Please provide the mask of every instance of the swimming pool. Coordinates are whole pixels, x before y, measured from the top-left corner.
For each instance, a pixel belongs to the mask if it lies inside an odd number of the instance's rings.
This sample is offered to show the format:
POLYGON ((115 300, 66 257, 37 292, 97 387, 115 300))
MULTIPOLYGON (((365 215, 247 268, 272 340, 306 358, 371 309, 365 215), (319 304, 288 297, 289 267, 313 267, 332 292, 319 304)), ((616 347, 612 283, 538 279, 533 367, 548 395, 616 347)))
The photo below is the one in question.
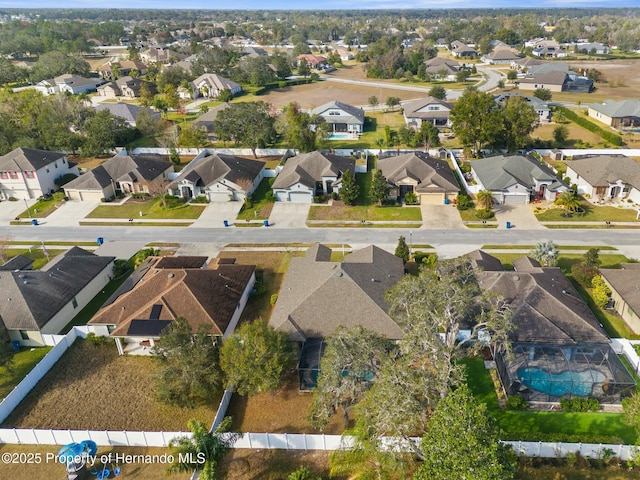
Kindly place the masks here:
POLYGON ((605 379, 605 375, 600 371, 591 369, 580 371, 567 371, 557 374, 553 374, 538 367, 526 367, 518 370, 517 375, 522 384, 534 390, 553 396, 562 396, 568 394, 576 396, 586 397, 592 394, 593 384, 601 382, 605 379))

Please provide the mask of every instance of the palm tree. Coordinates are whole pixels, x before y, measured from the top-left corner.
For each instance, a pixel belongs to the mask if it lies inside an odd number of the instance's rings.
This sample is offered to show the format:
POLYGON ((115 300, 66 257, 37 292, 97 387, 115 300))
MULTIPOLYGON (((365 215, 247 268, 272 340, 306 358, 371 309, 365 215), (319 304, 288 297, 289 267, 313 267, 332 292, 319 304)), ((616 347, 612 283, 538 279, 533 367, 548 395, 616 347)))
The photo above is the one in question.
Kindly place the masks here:
POLYGON ((554 204, 564 207, 566 213, 575 212, 579 210, 581 206, 580 197, 572 190, 567 190, 559 195, 556 200, 554 204))
POLYGON ((491 210, 493 205, 493 195, 490 190, 484 189, 477 193, 476 197, 478 204, 478 208, 484 210, 491 210))
POLYGON ((559 253, 557 246, 553 241, 549 241, 545 242, 542 242, 536 245, 536 248, 529 253, 530 257, 536 260, 544 266, 552 267, 556 266, 557 260, 559 253))
POLYGON ((192 433, 192 437, 183 437, 172 441, 170 445, 174 450, 175 462, 166 470, 168 474, 190 472, 194 470, 200 470, 200 480, 216 480, 219 462, 225 454, 233 445, 242 434, 228 432, 231 425, 231 417, 225 417, 221 423, 214 429, 208 431, 202 422, 192 419, 187 423, 192 433))

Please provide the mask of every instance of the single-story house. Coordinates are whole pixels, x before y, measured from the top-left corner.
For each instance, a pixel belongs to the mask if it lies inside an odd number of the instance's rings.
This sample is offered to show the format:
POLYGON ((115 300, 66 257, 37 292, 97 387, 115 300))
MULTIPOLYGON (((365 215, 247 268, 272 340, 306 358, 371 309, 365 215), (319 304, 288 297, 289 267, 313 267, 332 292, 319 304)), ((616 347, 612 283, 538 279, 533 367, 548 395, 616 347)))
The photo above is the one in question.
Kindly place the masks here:
POLYGON ((313 109, 310 114, 321 116, 331 127, 330 134, 341 133, 349 133, 357 136, 362 133, 365 120, 364 110, 339 101, 333 101, 313 109))
POLYGON ((157 63, 161 63, 162 65, 166 66, 184 59, 187 55, 171 50, 168 47, 160 45, 149 46, 148 49, 140 53, 140 58, 144 63, 148 65, 157 63))
POLYGON ((157 93, 157 88, 155 84, 135 77, 128 76, 124 76, 112 82, 110 82, 100 86, 97 90, 99 95, 109 98, 123 97, 132 98, 136 98, 140 97, 140 91, 143 83, 152 95, 157 93))
POLYGON ((205 150, 188 164, 172 182, 167 186, 167 190, 176 196, 187 199, 203 196, 211 202, 244 201, 257 187, 264 176, 265 163, 261 161, 248 159, 225 154, 211 153, 205 150))
POLYGON ((451 127, 450 117, 450 113, 453 107, 451 103, 431 97, 414 100, 403 104, 403 113, 407 126, 419 130, 423 121, 432 123, 435 126, 442 129, 451 127))
POLYGON ((143 62, 136 60, 124 60, 117 62, 111 61, 111 60, 97 68, 97 72, 102 78, 111 80, 115 76, 127 76, 134 72, 138 75, 145 75, 147 72, 147 67, 143 62))
POLYGON ((478 56, 478 52, 474 48, 467 45, 458 40, 456 40, 451 43, 450 50, 452 55, 456 57, 465 58, 472 58, 478 56))
POLYGON ((103 199, 109 199, 115 197, 118 192, 127 193, 149 193, 157 194, 164 190, 169 181, 169 173, 174 171, 174 165, 169 162, 165 156, 157 155, 138 155, 130 156, 124 151, 115 156, 64 185, 65 192, 70 200, 89 201, 99 202, 103 199))
POLYGON ((482 62, 488 64, 508 64, 523 57, 515 52, 508 48, 499 48, 490 53, 483 55, 481 58, 482 62))
POLYGON ((311 68, 320 69, 326 64, 326 57, 312 54, 301 54, 296 57, 297 64, 299 65, 302 59, 305 59, 307 63, 311 68))
POLYGON ((570 71, 554 70, 543 73, 534 73, 532 67, 526 77, 518 80, 518 87, 522 90, 534 90, 543 88, 555 92, 569 91, 577 93, 591 93, 594 88, 593 81, 587 78, 570 71))
POLYGON ((194 98, 201 97, 215 98, 224 90, 229 90, 233 96, 243 91, 240 84, 214 73, 205 73, 191 82, 194 98))
POLYGON ((330 261, 331 249, 320 244, 316 244, 307 251, 305 256, 292 258, 281 288, 278 299, 269 322, 272 327, 286 333, 291 341, 302 342, 311 338, 324 338, 330 335, 340 326, 349 327, 362 326, 394 341, 402 337, 402 328, 387 314, 388 306, 385 300, 385 292, 401 280, 404 274, 402 259, 375 246, 369 246, 347 255, 342 262, 330 261))
POLYGON ((337 46, 332 49, 341 57, 339 58, 343 61, 347 61, 352 60, 355 58, 353 53, 347 48, 339 46, 337 46))
POLYGON ((457 74, 460 69, 460 63, 456 60, 439 57, 435 57, 424 62, 425 68, 425 72, 434 77, 442 80, 455 81, 457 74))
POLYGON ((105 83, 105 80, 101 78, 88 78, 71 74, 63 74, 52 79, 42 80, 36 84, 35 89, 45 95, 52 95, 60 93, 78 94, 96 92, 97 88, 105 83))
POLYGON ((215 122, 219 113, 223 110, 228 108, 232 105, 228 102, 224 102, 219 105, 215 107, 210 109, 206 112, 193 121, 193 125, 206 131, 209 136, 214 136, 215 126, 215 122))
POLYGON ((339 192, 342 176, 347 169, 353 176, 355 172, 355 158, 347 156, 341 156, 316 151, 298 155, 288 159, 280 173, 276 178, 272 186, 276 201, 285 201, 297 203, 312 203, 314 196, 329 195, 334 191, 339 192))
POLYGON ((71 320, 105 287, 112 277, 115 257, 98 256, 78 247, 73 247, 65 253, 53 259, 40 270, 23 269, 8 271, 0 271, 0 290, 3 294, 0 304, 0 320, 6 328, 12 341, 19 341, 22 346, 44 346, 43 334, 59 334, 71 320))
POLYGON ((508 394, 520 394, 530 401, 557 401, 561 398, 582 397, 595 397, 605 403, 616 403, 635 392, 635 382, 610 347, 610 340, 587 304, 558 267, 543 267, 536 261, 526 256, 513 261, 514 271, 508 271, 485 264, 485 269, 476 272, 478 283, 482 290, 501 295, 506 301, 511 311, 511 319, 514 329, 509 335, 510 353, 501 348, 495 358, 497 370, 503 385, 508 394), (576 376, 565 377, 567 372, 581 373, 576 376), (540 382, 541 374, 547 380, 540 382))
POLYGON ((154 119, 159 120, 160 118, 160 114, 146 107, 142 107, 137 105, 123 102, 116 103, 100 103, 95 107, 96 111, 108 110, 113 115, 122 118, 130 127, 136 127, 138 115, 143 111, 147 111, 154 119))
POLYGON ((80 175, 76 164, 68 161, 65 153, 26 148, 18 148, 0 157, 0 199, 6 200, 13 197, 19 200, 37 198, 43 195, 52 193, 60 188, 54 181, 67 174, 80 175))
POLYGON ((527 71, 531 68, 545 63, 544 61, 536 58, 530 57, 521 57, 523 58, 514 59, 511 63, 511 68, 515 70, 522 71, 527 71))
POLYGON ((454 199, 460 189, 452 170, 446 161, 429 157, 426 153, 416 152, 396 156, 378 159, 377 167, 390 185, 389 196, 395 200, 402 200, 408 192, 415 193, 420 204, 443 204, 449 199, 454 199))
POLYGON ((605 55, 610 53, 610 47, 601 43, 597 42, 591 43, 578 43, 575 50, 579 53, 605 55))
POLYGON ((194 333, 203 325, 209 328, 209 335, 224 337, 231 335, 236 327, 255 282, 255 265, 237 265, 234 259, 215 259, 207 265, 207 257, 150 257, 134 274, 135 278, 116 292, 90 321, 90 325, 107 325, 111 337, 115 338, 119 353, 145 353, 159 338, 162 331, 178 317, 185 318, 194 333))
POLYGON ((640 164, 634 160, 623 155, 595 155, 582 158, 576 156, 570 161, 566 162, 567 166, 566 176, 577 185, 579 194, 587 196, 593 201, 616 200, 628 199, 635 203, 640 203, 640 164))
POLYGON ((494 96, 495 100, 498 105, 503 106, 512 98, 520 98, 533 107, 537 113, 539 123, 548 123, 552 121, 552 113, 549 104, 536 97, 530 96, 526 96, 516 92, 505 92, 494 96))
POLYGON ((611 291, 611 299, 613 302, 613 308, 636 334, 640 333, 640 264, 636 263, 622 263, 620 269, 599 269, 600 274, 611 291))
POLYGON ((640 100, 628 99, 620 101, 607 100, 600 104, 592 104, 588 106, 588 115, 611 127, 619 130, 634 129, 640 128, 640 100))
POLYGON ((491 190, 495 201, 501 204, 526 204, 536 199, 543 199, 554 201, 559 193, 567 190, 567 186, 562 183, 551 169, 531 156, 517 155, 498 155, 471 161, 471 173, 472 177, 482 189, 491 190))

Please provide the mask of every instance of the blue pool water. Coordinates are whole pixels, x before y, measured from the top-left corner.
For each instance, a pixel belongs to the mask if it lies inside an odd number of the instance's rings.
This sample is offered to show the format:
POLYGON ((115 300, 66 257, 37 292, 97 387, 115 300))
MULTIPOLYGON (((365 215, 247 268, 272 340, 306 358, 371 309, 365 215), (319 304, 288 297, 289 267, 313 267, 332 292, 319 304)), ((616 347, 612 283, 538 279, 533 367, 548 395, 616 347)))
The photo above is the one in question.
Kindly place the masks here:
POLYGON ((534 390, 553 396, 562 396, 568 394, 585 397, 591 395, 594 383, 602 382, 606 376, 601 372, 596 370, 574 371, 568 371, 556 374, 553 374, 537 367, 527 367, 518 370, 517 375, 522 384, 534 390))

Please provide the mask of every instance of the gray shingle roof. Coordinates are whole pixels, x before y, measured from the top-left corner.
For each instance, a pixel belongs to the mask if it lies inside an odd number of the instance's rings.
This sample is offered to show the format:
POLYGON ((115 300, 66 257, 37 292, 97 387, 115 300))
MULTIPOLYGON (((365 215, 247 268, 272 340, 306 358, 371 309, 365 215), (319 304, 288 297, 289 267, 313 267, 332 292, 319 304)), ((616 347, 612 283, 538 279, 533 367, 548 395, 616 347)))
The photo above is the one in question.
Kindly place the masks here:
POLYGON ((338 123, 357 124, 364 125, 364 110, 339 101, 333 101, 313 109, 311 113, 323 116, 328 123, 338 123), (347 116, 340 115, 338 116, 324 115, 325 112, 331 109, 336 109, 341 110, 348 114, 347 116))
POLYGON ((429 157, 428 155, 420 152, 414 152, 392 157, 390 157, 378 160, 377 167, 390 184, 395 184, 408 176, 418 181, 416 190, 418 193, 437 192, 443 192, 454 193, 458 191, 459 187, 455 177, 448 163, 445 161, 429 157))
POLYGON ((640 190, 640 163, 626 156, 603 155, 584 158, 575 158, 566 165, 586 181, 593 186, 606 186, 619 180, 629 184, 640 190))
POLYGON ((626 303, 636 314, 640 314, 640 264, 627 263, 623 263, 620 269, 599 269, 599 272, 611 286, 622 298, 626 303))
POLYGON ((552 72, 534 74, 518 81, 522 84, 528 84, 553 85, 564 85, 567 79, 567 73, 560 71, 550 71, 552 72))
POLYGON ((590 104, 589 107, 610 117, 614 118, 627 117, 631 116, 636 117, 640 117, 640 100, 627 99, 621 101, 607 100, 601 104, 590 104))
POLYGON ((253 182, 264 168, 265 163, 261 161, 248 159, 224 154, 215 153, 189 163, 186 168, 181 171, 179 176, 174 181, 169 184, 168 188, 175 188, 182 179, 187 179, 204 187, 226 179, 231 182, 236 183, 242 179, 248 179, 253 182))
POLYGON ((511 341, 520 342, 551 343, 561 345, 573 345, 581 343, 609 343, 609 339, 602 329, 588 306, 559 268, 551 267, 540 267, 525 271, 504 271, 500 272, 490 271, 479 272, 477 276, 481 289, 501 294, 509 300, 514 313, 513 321, 516 327, 511 336, 511 341))
POLYGON ((348 169, 353 175, 355 171, 355 159, 351 157, 341 156, 315 151, 289 158, 286 162, 282 170, 272 185, 272 189, 285 189, 290 187, 295 184, 300 183, 310 188, 315 188, 315 181, 321 181, 323 177, 340 177, 348 169))
POLYGON ((122 118, 129 123, 135 123, 140 112, 144 110, 150 112, 153 118, 160 119, 160 114, 148 108, 123 102, 119 102, 117 103, 102 103, 96 106, 96 111, 107 110, 113 115, 122 118))
POLYGON ((134 156, 122 155, 116 155, 99 166, 86 173, 66 184, 64 188, 73 189, 101 189, 108 185, 112 179, 115 181, 129 181, 138 182, 151 181, 155 179, 165 171, 172 168, 172 164, 166 160, 166 156, 156 155, 138 155, 134 156))
POLYGON ((48 270, 36 271, 0 272, 0 290, 3 294, 0 300, 0 317, 8 329, 15 330, 40 330, 55 315, 78 294, 116 258, 98 256, 78 248, 67 252, 48 270))
POLYGON ((31 265, 33 264, 33 260, 26 256, 22 255, 18 255, 6 261, 7 262, 0 266, 0 271, 10 271, 30 269, 31 265))
POLYGON ((419 99, 407 103, 403 105, 404 115, 407 118, 419 118, 423 119, 428 118, 448 118, 450 115, 450 111, 452 108, 452 104, 432 97, 427 97, 419 99), (424 111, 420 111, 430 105, 440 105, 446 108, 446 110, 430 111, 428 110, 424 111))
POLYGON ((402 260, 395 256, 375 246, 370 246, 347 255, 343 262, 332 262, 328 260, 326 247, 315 246, 311 248, 305 257, 293 257, 286 275, 274 310, 270 320, 271 326, 288 334, 291 340, 302 341, 308 338, 323 338, 333 333, 338 326, 352 327, 359 325, 374 331, 387 338, 397 339, 402 336, 401 328, 386 314, 387 306, 384 299, 385 292, 399 281, 404 273, 402 260))
POLYGON ((0 156, 0 170, 5 171, 15 171, 17 166, 19 170, 36 171, 49 165, 66 156, 65 153, 27 148, 17 148, 4 155, 0 156))
POLYGON ((513 185, 519 183, 529 188, 534 188, 536 180, 541 181, 555 181, 557 178, 553 171, 533 158, 528 156, 516 155, 507 156, 499 155, 471 161, 471 167, 480 181, 486 189, 493 191, 504 190, 513 185))

